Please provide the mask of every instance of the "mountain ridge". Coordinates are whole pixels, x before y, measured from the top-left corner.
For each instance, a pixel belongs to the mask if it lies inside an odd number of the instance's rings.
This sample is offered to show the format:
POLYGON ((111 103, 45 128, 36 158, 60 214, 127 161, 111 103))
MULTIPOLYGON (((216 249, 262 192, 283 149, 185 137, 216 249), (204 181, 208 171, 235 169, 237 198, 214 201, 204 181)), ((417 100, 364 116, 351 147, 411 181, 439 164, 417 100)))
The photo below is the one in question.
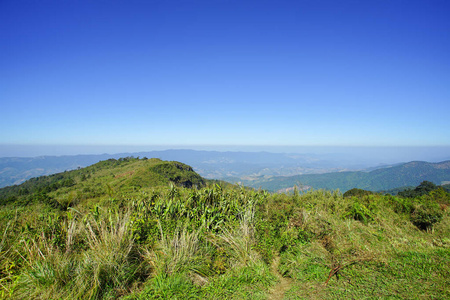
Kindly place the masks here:
POLYGON ((323 188, 333 190, 338 189, 344 192, 349 189, 356 188, 375 191, 387 190, 404 186, 417 186, 421 182, 427 180, 439 185, 450 179, 450 161, 446 161, 435 163, 420 161, 414 161, 403 164, 374 170, 369 172, 357 171, 353 172, 349 171, 329 173, 276 177, 251 180, 241 180, 242 184, 271 191, 277 191, 291 188, 295 186, 319 189, 323 188))
MULTIPOLYGON (((402 163, 378 165, 365 168, 344 168, 345 162, 345 157, 337 156, 343 158, 344 162, 340 164, 335 161, 328 161, 326 156, 306 154, 261 152, 205 151, 181 149, 132 153, 134 157, 155 157, 170 161, 181 161, 189 165, 200 175, 205 178, 226 180, 231 183, 238 182, 251 187, 266 189, 270 191, 291 190, 295 185, 304 188, 312 188, 339 189, 344 191, 355 187, 374 191, 385 190, 406 186, 415 186, 424 180, 432 181, 436 184, 441 184, 446 181, 450 181, 450 177, 447 173, 450 164, 450 160, 435 162, 414 161, 402 163)), ((47 156, 41 156, 33 158, 0 158, 0 187, 22 183, 31 178, 82 168, 107 159, 118 159, 131 156, 125 152, 116 154, 47 156)))
POLYGON ((347 170, 359 170, 375 166, 371 163, 356 162, 351 155, 337 154, 311 154, 258 152, 228 151, 223 152, 217 151, 206 151, 183 149, 170 149, 168 150, 128 153, 85 155, 41 156, 29 158, 11 157, 0 158, 0 187, 21 183, 30 178, 45 175, 76 169, 80 167, 85 167, 110 158, 117 159, 124 157, 154 157, 171 161, 181 161, 193 167, 201 176, 211 179, 220 179, 231 176, 251 176, 266 175, 270 176, 308 174, 347 170))

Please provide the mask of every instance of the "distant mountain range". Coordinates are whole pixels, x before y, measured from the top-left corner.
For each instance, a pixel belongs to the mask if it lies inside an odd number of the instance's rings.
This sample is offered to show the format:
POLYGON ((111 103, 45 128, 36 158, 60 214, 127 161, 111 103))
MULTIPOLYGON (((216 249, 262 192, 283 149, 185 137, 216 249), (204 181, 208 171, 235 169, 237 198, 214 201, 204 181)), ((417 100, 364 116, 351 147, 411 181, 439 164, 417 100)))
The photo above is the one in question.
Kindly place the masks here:
MULTIPOLYGON (((439 185, 450 183, 450 161, 446 161, 438 163, 433 163, 417 161, 412 162, 406 163, 390 167, 377 169, 369 172, 358 171, 348 172, 335 172, 323 174, 311 174, 292 176, 280 176, 268 178, 266 177, 255 178, 248 180, 240 180, 241 183, 248 186, 265 189, 271 191, 286 191, 296 186, 300 189, 307 189, 311 188, 318 189, 328 189, 332 190, 339 189, 344 192, 353 188, 357 188, 374 191, 379 191, 392 189, 407 186, 418 186, 422 181, 427 180, 439 185)), ((237 178, 228 178, 224 180, 231 182, 236 182, 237 178)))
POLYGON ((261 188, 271 191, 288 191, 295 186, 305 189, 310 188, 338 189, 345 191, 356 187, 374 191, 385 190, 407 186, 416 186, 424 180, 432 181, 436 184, 450 183, 450 161, 435 163, 421 162, 417 161, 392 165, 373 165, 348 155, 338 154, 306 154, 255 152, 229 152, 186 150, 165 150, 145 152, 92 155, 60 156, 45 156, 30 158, 0 158, 0 187, 19 184, 31 178, 85 167, 110 158, 137 157, 158 158, 164 160, 182 162, 192 166, 194 170, 204 178, 213 179, 220 179, 233 183, 239 182, 245 185, 257 188, 261 188))
POLYGON ((162 151, 155 151, 132 153, 104 154, 98 155, 54 156, 43 156, 30 158, 16 157, 0 158, 0 187, 19 184, 30 178, 71 170, 88 166, 103 160, 113 158, 115 159, 132 156, 136 157, 159 158, 163 160, 178 161, 188 164, 203 177, 211 179, 222 179, 228 177, 244 178, 263 176, 285 176, 303 174, 323 173, 350 170, 360 170, 373 166, 373 163, 365 162, 350 155, 338 154, 304 154, 257 152, 230 152, 183 150, 166 150, 162 151))

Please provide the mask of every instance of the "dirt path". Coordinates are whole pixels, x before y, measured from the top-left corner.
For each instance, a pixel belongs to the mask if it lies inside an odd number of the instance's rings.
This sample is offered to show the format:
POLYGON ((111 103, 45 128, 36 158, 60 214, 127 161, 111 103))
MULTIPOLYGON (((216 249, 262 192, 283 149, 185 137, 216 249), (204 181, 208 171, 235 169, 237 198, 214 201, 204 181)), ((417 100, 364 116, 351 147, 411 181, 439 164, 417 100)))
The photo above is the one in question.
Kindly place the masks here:
POLYGON ((273 261, 271 265, 271 269, 272 273, 276 275, 280 282, 273 287, 272 286, 268 299, 271 300, 279 300, 283 299, 285 292, 291 288, 291 285, 292 279, 284 277, 278 272, 278 266, 280 262, 280 257, 276 256, 273 261))

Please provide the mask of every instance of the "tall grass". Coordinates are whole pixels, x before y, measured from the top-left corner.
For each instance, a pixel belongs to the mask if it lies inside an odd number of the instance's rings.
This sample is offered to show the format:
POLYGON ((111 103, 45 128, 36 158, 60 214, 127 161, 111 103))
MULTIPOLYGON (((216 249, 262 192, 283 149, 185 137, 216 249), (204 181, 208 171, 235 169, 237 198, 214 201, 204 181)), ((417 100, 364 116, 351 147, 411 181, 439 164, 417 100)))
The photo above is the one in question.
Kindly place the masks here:
POLYGON ((66 232, 67 240, 65 249, 59 247, 52 242, 52 237, 41 234, 38 238, 22 242, 22 256, 27 266, 21 276, 14 298, 23 299, 99 299, 107 295, 111 297, 127 294, 132 282, 144 275, 144 270, 139 253, 128 227, 129 219, 129 213, 116 213, 110 212, 108 217, 97 221, 91 215, 83 219, 74 220, 67 225, 66 232), (76 251, 76 241, 82 241, 83 245, 78 245, 83 251, 76 251))
POLYGON ((256 263, 261 257, 253 248, 255 244, 254 225, 254 206, 250 205, 244 210, 238 227, 229 229, 224 228, 222 233, 215 235, 212 241, 226 253, 232 267, 241 266, 239 267, 246 266, 252 263, 256 263))
POLYGON ((154 248, 143 248, 145 261, 152 267, 152 273, 155 275, 171 275, 177 273, 181 273, 192 272, 204 276, 208 275, 208 257, 207 253, 202 247, 199 237, 199 231, 189 232, 186 228, 182 229, 176 229, 172 235, 163 231, 161 226, 159 226, 161 233, 161 239, 159 240, 154 248))
MULTIPOLYGON (((13 286, 11 287, 11 283, 14 279, 13 273, 15 268, 17 267, 14 255, 11 255, 13 241, 9 234, 11 230, 10 227, 12 222, 10 219, 7 223, 4 229, 1 237, 0 246, 0 299, 4 298, 8 295, 11 295, 13 286)), ((1 225, 0 227, 2 229, 3 229, 1 225)))
MULTIPOLYGON (((412 294, 407 287, 421 283, 421 297, 449 296, 448 286, 450 276, 445 267, 449 263, 450 225, 448 212, 444 206, 428 205, 429 199, 406 200, 390 196, 374 195, 344 198, 341 193, 321 190, 298 194, 269 194, 237 187, 223 188, 217 184, 201 189, 188 189, 172 186, 165 189, 132 191, 133 195, 120 196, 121 191, 117 189, 118 201, 93 202, 86 206, 80 205, 61 211, 44 204, 24 209, 17 221, 1 222, 0 256, 2 295, 14 299, 107 299, 124 297, 128 299, 265 299, 270 288, 278 282, 275 274, 293 278, 289 282, 292 286, 285 298, 365 298, 365 290, 371 290, 376 297, 390 297, 411 298, 412 294), (428 228, 422 230, 415 224, 417 216, 426 217, 434 214, 442 217, 433 221, 432 230, 428 228), (280 259, 277 271, 271 271, 269 267, 273 261, 280 259), (419 215, 419 209, 429 215, 419 215)), ((11 211, 0 215, 1 220, 11 219, 11 211)))
POLYGON ((128 213, 122 214, 110 212, 108 219, 100 221, 93 219, 86 221, 84 229, 88 247, 81 257, 79 267, 77 271, 76 285, 78 289, 77 297, 90 299, 93 298, 99 298, 106 293, 118 295, 127 293, 127 288, 136 277, 137 273, 141 271, 140 255, 128 227, 130 216, 128 213))
POLYGON ((23 251, 21 255, 25 262, 26 266, 20 277, 16 292, 13 298, 22 299, 66 299, 71 298, 71 292, 72 280, 78 266, 76 261, 71 258, 68 254, 63 252, 52 244, 52 239, 42 234, 39 238, 28 241, 22 240, 21 242, 23 251))

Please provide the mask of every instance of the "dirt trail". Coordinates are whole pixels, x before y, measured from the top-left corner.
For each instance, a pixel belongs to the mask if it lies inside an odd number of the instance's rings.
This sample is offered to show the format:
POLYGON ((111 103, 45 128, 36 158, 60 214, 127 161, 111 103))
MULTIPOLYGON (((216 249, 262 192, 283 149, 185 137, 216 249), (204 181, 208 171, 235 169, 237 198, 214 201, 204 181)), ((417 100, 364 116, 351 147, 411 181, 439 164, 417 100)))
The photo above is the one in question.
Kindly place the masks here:
POLYGON ((280 257, 276 256, 273 261, 271 265, 271 269, 272 273, 276 275, 280 282, 273 287, 272 286, 268 299, 271 300, 279 300, 283 299, 285 292, 291 288, 291 285, 292 279, 284 277, 278 272, 278 266, 280 262, 280 257))

